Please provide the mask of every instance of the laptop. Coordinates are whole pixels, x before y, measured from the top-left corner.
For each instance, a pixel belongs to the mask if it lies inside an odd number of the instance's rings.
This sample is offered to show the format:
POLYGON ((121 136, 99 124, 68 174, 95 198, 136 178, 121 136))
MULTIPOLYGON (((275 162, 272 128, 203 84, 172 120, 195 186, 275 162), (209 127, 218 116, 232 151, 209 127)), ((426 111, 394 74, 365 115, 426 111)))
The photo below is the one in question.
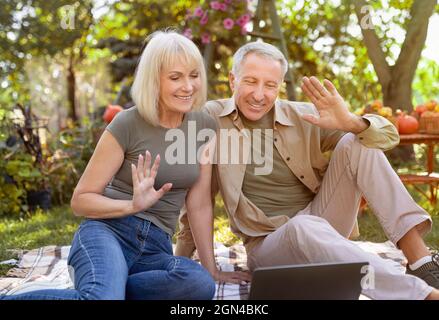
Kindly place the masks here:
POLYGON ((355 262, 353 263, 326 263, 276 266, 270 267, 256 268, 253 272, 249 298, 251 300, 358 300, 361 292, 361 280, 367 273, 368 262, 355 262))

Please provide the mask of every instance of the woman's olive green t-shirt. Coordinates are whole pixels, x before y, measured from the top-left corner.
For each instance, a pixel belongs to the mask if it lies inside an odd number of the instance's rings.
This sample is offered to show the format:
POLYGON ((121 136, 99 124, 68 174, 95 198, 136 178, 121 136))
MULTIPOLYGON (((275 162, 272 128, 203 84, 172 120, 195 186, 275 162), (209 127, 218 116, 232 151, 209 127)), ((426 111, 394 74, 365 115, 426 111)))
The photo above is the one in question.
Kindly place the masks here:
POLYGON ((216 122, 212 117, 203 112, 190 112, 185 114, 181 125, 177 128, 170 129, 159 126, 153 126, 143 119, 135 106, 129 109, 119 112, 113 120, 106 128, 114 137, 124 151, 124 160, 119 170, 104 190, 104 195, 112 199, 131 200, 133 192, 132 183, 131 163, 137 164, 138 156, 147 150, 151 153, 152 162, 159 153, 161 160, 154 186, 157 191, 166 183, 172 183, 172 189, 168 192, 151 207, 134 215, 150 221, 172 236, 175 231, 176 225, 180 210, 184 204, 187 193, 198 179, 200 170, 197 154, 200 149, 212 137, 211 133, 216 133, 216 122))

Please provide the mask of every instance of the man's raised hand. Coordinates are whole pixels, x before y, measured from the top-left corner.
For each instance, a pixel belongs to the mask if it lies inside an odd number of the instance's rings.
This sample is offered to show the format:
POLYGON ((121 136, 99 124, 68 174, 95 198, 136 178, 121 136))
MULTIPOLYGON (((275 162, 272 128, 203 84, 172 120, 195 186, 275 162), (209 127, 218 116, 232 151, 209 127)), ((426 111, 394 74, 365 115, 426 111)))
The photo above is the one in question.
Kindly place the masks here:
POLYGON ((367 128, 367 124, 359 117, 349 111, 348 106, 331 81, 324 79, 323 84, 315 77, 313 76, 309 78, 305 76, 303 79, 302 90, 315 106, 319 113, 319 117, 311 114, 305 114, 301 117, 312 124, 325 129, 336 129, 344 131, 359 132, 367 128))

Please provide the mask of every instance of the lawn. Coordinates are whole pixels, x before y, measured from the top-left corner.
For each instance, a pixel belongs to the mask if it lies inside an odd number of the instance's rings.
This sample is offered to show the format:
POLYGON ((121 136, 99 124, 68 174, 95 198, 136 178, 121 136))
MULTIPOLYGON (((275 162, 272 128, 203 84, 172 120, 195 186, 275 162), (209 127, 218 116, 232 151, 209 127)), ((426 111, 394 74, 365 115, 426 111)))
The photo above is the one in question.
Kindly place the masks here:
MULTIPOLYGON (((67 206, 53 209, 47 212, 38 211, 31 215, 22 219, 8 219, 4 218, 0 220, 0 261, 17 258, 17 252, 14 250, 27 249, 32 249, 47 245, 65 245, 71 242, 75 231, 80 223, 81 219, 74 216, 70 208, 67 206)), ((0 275, 4 275, 9 266, 0 265, 0 275)))
MULTIPOLYGON (((5 218, 0 220, 0 261, 16 258, 18 257, 18 250, 25 249, 32 249, 47 245, 70 245, 75 231, 80 223, 81 219, 74 216, 68 206, 55 208, 48 212, 37 212, 23 219, 7 219, 5 218)), ((374 215, 367 212, 359 217, 360 240, 379 242, 385 241, 386 238, 377 220, 374 215)), ((226 245, 231 245, 237 242, 238 238, 229 231, 228 223, 222 201, 218 200, 216 204, 215 213, 215 241, 224 243, 226 245)), ((427 245, 434 249, 439 249, 439 216, 433 217, 435 227, 431 233, 426 238, 427 245)), ((0 265, 0 276, 4 276, 10 266, 4 265, 0 265)))

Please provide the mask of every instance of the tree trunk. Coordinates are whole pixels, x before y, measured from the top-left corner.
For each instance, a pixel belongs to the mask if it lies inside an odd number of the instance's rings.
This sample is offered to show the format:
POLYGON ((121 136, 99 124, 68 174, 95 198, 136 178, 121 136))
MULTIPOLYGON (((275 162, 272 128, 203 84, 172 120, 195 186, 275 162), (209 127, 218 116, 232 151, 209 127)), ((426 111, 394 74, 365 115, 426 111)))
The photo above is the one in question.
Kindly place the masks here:
POLYGON ((392 77, 392 79, 387 86, 382 86, 383 100, 383 105, 392 107, 393 110, 399 109, 409 111, 413 110, 412 99, 411 81, 403 81, 399 79, 396 79, 392 77))
POLYGON ((433 13, 437 0, 414 0, 410 12, 410 19, 407 24, 406 35, 405 39, 402 45, 401 50, 395 65, 389 66, 386 60, 385 54, 382 48, 381 43, 374 28, 369 26, 361 26, 362 22, 370 12, 363 10, 369 4, 364 0, 353 0, 354 6, 363 36, 363 40, 367 48, 367 52, 377 74, 378 79, 382 87, 383 99, 384 105, 392 107, 393 110, 400 109, 410 112, 413 108, 412 101, 412 84, 420 57, 424 46, 427 34, 429 19, 433 13))
POLYGON ((73 54, 72 52, 69 59, 69 63, 67 71, 67 91, 69 107, 68 113, 68 117, 72 119, 75 122, 77 122, 76 102, 75 98, 76 84, 75 72, 73 62, 73 54))
MULTIPOLYGON (((410 20, 407 24, 405 40, 402 45, 401 50, 395 65, 390 66, 386 60, 385 54, 382 48, 380 40, 374 28, 365 27, 361 26, 361 22, 365 19, 368 12, 363 9, 369 4, 364 0, 353 0, 354 7, 360 25, 364 43, 367 48, 367 52, 376 72, 379 81, 382 87, 383 100, 384 106, 390 106, 393 110, 400 109, 410 112, 413 110, 412 99, 412 84, 416 70, 425 42, 427 34, 429 19, 433 13, 437 0, 414 0, 410 12, 410 20)), ((404 163, 415 160, 414 150, 412 145, 408 146, 400 146, 388 152, 387 156, 398 166, 404 163)))

